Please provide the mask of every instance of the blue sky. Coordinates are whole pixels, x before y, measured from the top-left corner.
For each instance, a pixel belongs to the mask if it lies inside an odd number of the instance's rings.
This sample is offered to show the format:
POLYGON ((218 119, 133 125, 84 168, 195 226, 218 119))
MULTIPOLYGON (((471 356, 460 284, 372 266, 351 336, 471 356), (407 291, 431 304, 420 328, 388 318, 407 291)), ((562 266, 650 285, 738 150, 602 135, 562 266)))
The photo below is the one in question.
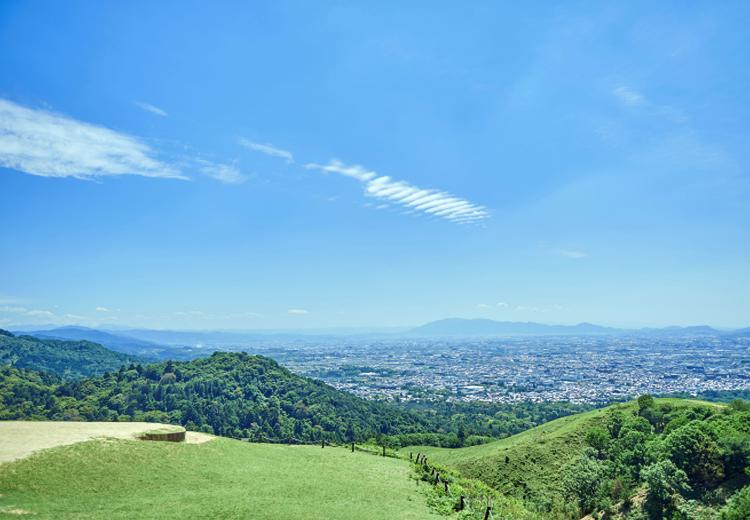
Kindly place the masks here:
POLYGON ((564 323, 587 321, 616 325, 708 324, 727 327, 750 325, 750 5, 746 2, 543 2, 366 2, 59 2, 5 1, 0 4, 0 138, 0 326, 40 323, 189 328, 293 328, 355 326, 403 326, 450 316, 564 323))

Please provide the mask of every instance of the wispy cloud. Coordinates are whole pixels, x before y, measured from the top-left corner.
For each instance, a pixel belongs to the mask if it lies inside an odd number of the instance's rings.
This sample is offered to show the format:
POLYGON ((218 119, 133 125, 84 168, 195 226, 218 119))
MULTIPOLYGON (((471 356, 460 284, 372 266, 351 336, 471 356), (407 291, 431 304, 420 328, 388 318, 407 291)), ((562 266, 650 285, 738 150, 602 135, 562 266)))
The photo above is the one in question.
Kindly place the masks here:
POLYGON ((310 312, 304 309, 290 309, 286 312, 290 315, 306 315, 310 312))
POLYGON ((202 317, 206 315, 207 314, 203 311, 197 310, 190 310, 186 311, 177 311, 173 313, 177 316, 181 316, 202 317))
POLYGON ((205 175, 225 184, 243 184, 248 178, 240 172, 235 166, 223 164, 217 164, 202 160, 196 161, 201 165, 199 169, 205 175))
POLYGON ((0 305, 4 305, 19 304, 27 303, 27 299, 8 295, 0 294, 0 305))
POLYGON ((578 259, 584 258, 588 255, 584 251, 564 249, 560 249, 556 251, 558 254, 567 258, 578 259))
POLYGON ((55 315, 53 312, 45 310, 30 310, 25 314, 29 316, 40 317, 54 317, 55 315))
POLYGON ((95 311, 99 312, 108 313, 112 311, 109 308, 101 306, 99 306, 95 308, 95 311))
POLYGON ((134 104, 143 110, 162 117, 168 117, 168 113, 164 110, 158 107, 148 103, 140 101, 135 101, 134 104))
POLYGON ((219 312, 208 312, 200 310, 184 310, 172 312, 172 315, 181 318, 205 320, 207 321, 214 320, 224 320, 245 319, 262 317, 262 315, 258 313, 249 311, 241 311, 225 313, 219 312))
POLYGON ((509 304, 506 302, 498 302, 494 304, 482 303, 478 303, 475 307, 480 310, 499 309, 505 309, 509 307, 509 304))
POLYGON ((644 104, 646 101, 644 96, 639 92, 629 87, 625 86, 619 86, 612 91, 613 95, 626 105, 631 106, 636 106, 644 104))
POLYGON ((395 204, 412 212, 425 214, 462 224, 475 223, 489 218, 489 213, 485 207, 439 190, 419 188, 403 181, 394 180, 387 176, 379 176, 376 172, 368 170, 359 165, 347 165, 335 159, 326 164, 307 163, 305 168, 340 174, 357 180, 365 185, 365 195, 390 204, 395 204))
POLYGON ((36 317, 52 318, 56 317, 55 313, 48 310, 40 309, 30 309, 25 307, 13 306, 0 306, 0 312, 4 313, 21 315, 25 316, 36 317))
POLYGON ((116 175, 138 175, 148 177, 175 178, 185 178, 177 169, 156 159, 154 151, 144 143, 133 137, 102 127, 82 122, 66 116, 39 109, 31 109, 0 98, 0 166, 39 176, 50 177, 70 177, 85 179, 116 175))
POLYGON ((280 158, 285 160, 289 163, 294 163, 294 159, 292 153, 288 151, 269 144, 256 143, 244 138, 239 138, 238 140, 240 145, 253 151, 259 152, 270 156, 280 158))
POLYGON ((645 95, 638 91, 627 86, 619 86, 612 91, 612 94, 623 104, 633 109, 639 109, 644 114, 665 119, 677 124, 682 124, 686 123, 690 120, 683 111, 671 105, 662 105, 651 102, 645 95))

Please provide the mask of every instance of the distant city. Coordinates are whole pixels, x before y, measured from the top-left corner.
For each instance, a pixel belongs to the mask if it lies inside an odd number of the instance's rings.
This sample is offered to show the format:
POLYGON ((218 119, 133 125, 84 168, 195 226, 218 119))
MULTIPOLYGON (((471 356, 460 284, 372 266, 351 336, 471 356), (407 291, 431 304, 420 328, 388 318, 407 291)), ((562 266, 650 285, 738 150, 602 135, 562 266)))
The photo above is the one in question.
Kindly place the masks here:
POLYGON ((578 403, 599 403, 628 398, 646 393, 663 394, 683 392, 694 394, 709 391, 750 390, 750 337, 731 338, 696 336, 659 338, 647 337, 584 336, 580 337, 539 337, 461 340, 420 339, 352 342, 337 345, 323 344, 292 350, 277 350, 267 353, 295 372, 320 379, 336 387, 366 398, 409 401, 436 400, 503 402, 534 401, 568 401, 578 403))
POLYGON ((283 332, 263 333, 256 331, 175 331, 139 329, 104 331, 77 327, 27 332, 38 336, 96 341, 114 350, 148 359, 190 359, 208 355, 215 350, 241 351, 268 356, 296 373, 321 380, 335 387, 368 399, 414 402, 434 401, 491 402, 498 403, 560 401, 597 404, 626 399, 646 393, 661 395, 679 393, 694 395, 712 391, 750 390, 750 330, 720 331, 706 326, 632 330, 611 329, 588 324, 569 327, 522 323, 454 319, 435 322, 396 334, 343 335, 283 332), (457 336, 450 335, 520 330, 537 334, 457 336), (419 336, 434 333, 445 336, 419 336))

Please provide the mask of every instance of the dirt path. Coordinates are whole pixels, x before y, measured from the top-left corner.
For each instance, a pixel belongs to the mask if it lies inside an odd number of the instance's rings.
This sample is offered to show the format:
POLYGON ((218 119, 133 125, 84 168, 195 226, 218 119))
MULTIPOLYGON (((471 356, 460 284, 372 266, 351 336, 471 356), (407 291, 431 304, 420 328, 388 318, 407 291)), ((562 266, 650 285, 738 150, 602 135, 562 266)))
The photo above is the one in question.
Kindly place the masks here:
MULTIPOLYGON (((68 445, 100 437, 110 437, 126 439, 133 439, 137 434, 160 427, 168 427, 162 424, 139 422, 81 422, 35 421, 0 421, 0 463, 25 457, 36 451, 62 445, 68 445)), ((194 432, 188 432, 186 442, 193 443, 200 443, 213 439, 211 435, 194 432)))

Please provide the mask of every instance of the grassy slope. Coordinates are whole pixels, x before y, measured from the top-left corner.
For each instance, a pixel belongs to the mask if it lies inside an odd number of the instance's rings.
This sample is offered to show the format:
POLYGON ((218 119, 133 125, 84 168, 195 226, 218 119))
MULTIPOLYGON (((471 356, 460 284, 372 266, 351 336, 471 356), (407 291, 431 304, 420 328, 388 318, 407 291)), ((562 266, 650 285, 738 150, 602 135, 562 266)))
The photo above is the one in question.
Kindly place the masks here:
MULTIPOLYGON (((408 447, 400 450, 408 456, 408 452, 427 454, 429 461, 456 468, 465 476, 479 479, 502 493, 523 498, 537 497, 549 493, 560 493, 562 484, 560 476, 564 468, 578 458, 586 446, 585 435, 589 428, 601 422, 608 411, 615 409, 635 410, 635 403, 624 403, 593 411, 557 419, 508 438, 482 445, 456 449, 419 446, 408 447)), ((656 399, 660 403, 669 403, 676 407, 687 406, 722 406, 715 403, 681 399, 656 399)))
POLYGON ((436 518, 429 510, 424 496, 418 492, 414 481, 408 477, 410 469, 406 461, 360 453, 353 454, 343 448, 254 444, 222 438, 203 444, 193 444, 114 440, 91 441, 44 451, 22 460, 0 466, 0 518, 19 518, 9 512, 18 509, 35 513, 34 518, 76 519, 189 518, 244 519, 270 519, 287 518, 359 520, 423 519, 436 518))

